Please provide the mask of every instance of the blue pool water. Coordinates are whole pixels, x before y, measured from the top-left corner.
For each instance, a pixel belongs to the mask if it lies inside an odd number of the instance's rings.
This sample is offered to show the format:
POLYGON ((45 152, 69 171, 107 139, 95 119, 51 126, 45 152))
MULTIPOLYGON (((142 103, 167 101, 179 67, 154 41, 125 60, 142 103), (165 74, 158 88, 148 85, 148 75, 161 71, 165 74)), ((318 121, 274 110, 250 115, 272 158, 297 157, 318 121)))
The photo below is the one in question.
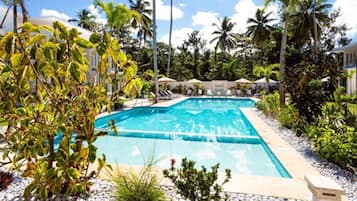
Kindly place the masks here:
POLYGON ((137 108, 113 114, 97 119, 95 126, 98 129, 107 129, 107 121, 114 120, 117 128, 119 132, 119 136, 104 136, 99 138, 96 142, 99 154, 105 153, 108 162, 135 165, 141 165, 145 163, 145 160, 153 156, 158 160, 157 165, 163 167, 169 167, 170 161, 173 157, 179 162, 183 156, 196 161, 198 165, 204 165, 208 167, 220 162, 220 169, 230 168, 234 174, 242 174, 268 176, 283 177, 291 177, 267 146, 243 114, 240 109, 246 107, 250 108, 254 106, 254 101, 247 99, 235 99, 191 98, 169 107, 145 107, 137 108))

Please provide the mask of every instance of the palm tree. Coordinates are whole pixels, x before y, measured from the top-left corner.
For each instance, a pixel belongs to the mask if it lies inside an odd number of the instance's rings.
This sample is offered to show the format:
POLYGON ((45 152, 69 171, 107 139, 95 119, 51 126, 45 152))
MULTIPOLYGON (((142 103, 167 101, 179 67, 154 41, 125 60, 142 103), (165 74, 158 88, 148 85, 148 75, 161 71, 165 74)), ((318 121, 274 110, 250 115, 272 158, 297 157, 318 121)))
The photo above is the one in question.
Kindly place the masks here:
POLYGON ((329 19, 328 10, 333 6, 326 1, 328 0, 303 0, 298 4, 296 13, 292 17, 296 23, 295 38, 301 41, 305 41, 311 38, 314 40, 313 55, 314 61, 316 61, 316 57, 318 53, 318 49, 320 36, 322 31, 321 30, 322 23, 326 23, 329 19))
POLYGON ((13 31, 16 32, 17 32, 17 15, 18 17, 17 11, 17 7, 20 6, 22 11, 22 18, 23 23, 27 22, 29 18, 29 14, 27 10, 25 5, 24 0, 1 0, 3 3, 4 4, 8 7, 6 12, 1 22, 0 27, 1 29, 7 17, 9 11, 13 6, 13 31))
POLYGON ((247 35, 252 38, 252 42, 261 50, 260 61, 260 65, 263 65, 263 53, 264 55, 263 49, 265 45, 270 38, 271 32, 271 30, 274 28, 268 24, 274 20, 275 19, 269 19, 269 15, 270 16, 272 12, 270 12, 266 14, 265 13, 263 9, 257 9, 256 13, 255 14, 255 18, 248 18, 247 23, 252 25, 247 27, 247 35))
POLYGON ((189 34, 188 33, 188 38, 185 42, 187 46, 191 46, 193 49, 193 75, 195 78, 199 78, 200 77, 199 73, 198 64, 200 50, 204 47, 205 43, 205 42, 199 35, 199 31, 196 30, 189 34))
POLYGON ((157 57, 157 52, 156 35, 156 0, 153 0, 153 15, 152 13, 153 19, 153 60, 154 70, 155 88, 155 102, 159 101, 158 100, 158 92, 159 88, 158 83, 158 74, 157 57))
POLYGON ((128 8, 123 4, 119 4, 115 5, 114 2, 110 2, 106 3, 102 0, 94 0, 94 5, 99 7, 106 15, 108 28, 109 28, 109 32, 112 36, 117 35, 115 36, 119 36, 121 31, 125 31, 125 27, 127 27, 132 20, 141 21, 141 17, 139 13, 134 10, 131 10, 128 8))
POLYGON ((280 102, 280 107, 284 107, 285 105, 285 79, 286 59, 287 40, 288 32, 289 20, 291 15, 292 15, 295 10, 296 6, 299 2, 299 0, 265 0, 265 4, 267 5, 268 4, 276 1, 280 2, 283 10, 282 14, 283 26, 283 30, 281 42, 280 55, 279 61, 280 65, 279 71, 280 73, 280 82, 279 86, 280 102))
POLYGON ((130 5, 130 9, 136 11, 141 17, 141 21, 139 21, 134 18, 132 21, 132 26, 136 28, 137 27, 138 27, 138 31, 137 36, 139 39, 139 46, 141 46, 143 40, 145 43, 147 39, 152 37, 152 26, 151 28, 152 21, 150 16, 152 13, 152 9, 148 8, 150 7, 150 2, 146 0, 129 0, 130 5))
POLYGON ((219 19, 220 23, 218 26, 215 22, 213 25, 214 26, 218 29, 211 34, 216 35, 218 35, 209 42, 212 43, 215 41, 216 41, 215 52, 215 57, 216 59, 216 54, 218 47, 224 54, 226 51, 230 51, 236 44, 235 36, 232 32, 235 23, 232 23, 228 17, 224 17, 222 21, 220 20, 219 19))
POLYGON ((171 42, 172 38, 172 31, 173 15, 173 9, 172 11, 173 5, 173 0, 170 0, 170 21, 169 36, 169 53, 168 58, 167 73, 167 77, 169 77, 170 70, 171 58, 171 52, 172 46, 171 42))
POLYGON ((258 77, 262 77, 261 76, 265 77, 266 82, 268 86, 268 90, 269 92, 269 87, 270 79, 274 74, 278 79, 279 75, 279 71, 275 70, 279 68, 279 64, 270 64, 272 65, 264 66, 254 66, 253 70, 253 74, 258 77))
POLYGON ((67 21, 72 22, 77 22, 77 24, 78 26, 88 30, 93 30, 95 27, 95 21, 94 21, 96 17, 90 13, 90 11, 86 9, 82 9, 81 11, 77 13, 77 15, 78 19, 70 19, 67 21))

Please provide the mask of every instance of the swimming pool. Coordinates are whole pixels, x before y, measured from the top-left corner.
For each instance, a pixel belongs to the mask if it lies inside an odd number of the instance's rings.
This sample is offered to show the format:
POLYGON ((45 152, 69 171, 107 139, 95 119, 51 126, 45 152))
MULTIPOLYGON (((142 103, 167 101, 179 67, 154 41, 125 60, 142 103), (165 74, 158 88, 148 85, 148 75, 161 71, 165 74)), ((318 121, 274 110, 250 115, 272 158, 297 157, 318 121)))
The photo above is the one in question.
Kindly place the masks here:
POLYGON ((98 118, 95 124, 96 129, 107 129, 107 120, 114 120, 117 128, 119 132, 119 136, 104 136, 99 138, 96 142, 99 154, 105 153, 108 162, 133 165, 142 165, 150 157, 154 157, 160 161, 156 165, 163 167, 168 167, 170 163, 170 159, 175 158, 178 162, 183 156, 196 161, 198 165, 204 165, 208 167, 220 162, 220 169, 230 168, 233 174, 242 174, 281 177, 290 177, 289 174, 270 150, 241 111, 240 108, 251 108, 255 105, 254 101, 247 99, 223 98, 190 98, 169 107, 141 107, 98 118))

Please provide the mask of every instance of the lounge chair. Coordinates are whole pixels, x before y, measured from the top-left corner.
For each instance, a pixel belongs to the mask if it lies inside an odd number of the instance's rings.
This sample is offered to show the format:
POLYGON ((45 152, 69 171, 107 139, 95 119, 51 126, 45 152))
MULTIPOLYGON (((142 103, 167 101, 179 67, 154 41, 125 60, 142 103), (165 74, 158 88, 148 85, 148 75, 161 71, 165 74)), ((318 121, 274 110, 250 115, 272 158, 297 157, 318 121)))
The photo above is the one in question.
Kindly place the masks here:
POLYGON ((237 94, 237 96, 242 96, 242 91, 238 89, 236 92, 237 94))
POLYGON ((207 89, 207 93, 205 93, 209 96, 213 96, 211 89, 207 89))
POLYGON ((201 89, 198 89, 198 94, 200 97, 203 93, 201 89))
POLYGON ((159 95, 160 95, 158 98, 158 99, 163 100, 171 100, 172 99, 171 95, 167 93, 164 91, 159 91, 159 95))
POLYGON ((252 92, 249 88, 247 91, 247 96, 252 96, 252 92))
POLYGON ((226 96, 232 96, 232 94, 231 90, 227 89, 229 90, 226 90, 226 96))

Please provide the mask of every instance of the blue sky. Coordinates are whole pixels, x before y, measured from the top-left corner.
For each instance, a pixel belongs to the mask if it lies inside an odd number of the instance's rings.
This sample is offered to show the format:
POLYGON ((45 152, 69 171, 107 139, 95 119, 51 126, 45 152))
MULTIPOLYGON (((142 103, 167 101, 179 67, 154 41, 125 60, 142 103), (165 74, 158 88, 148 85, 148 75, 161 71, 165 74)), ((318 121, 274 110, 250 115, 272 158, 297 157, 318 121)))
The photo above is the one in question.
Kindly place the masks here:
MULTIPOLYGON (((201 31, 202 37, 208 41, 212 38, 211 34, 213 29, 212 24, 217 21, 217 17, 229 16, 236 24, 235 29, 236 33, 245 31, 247 17, 253 17, 255 10, 263 5, 263 0, 174 0, 174 14, 173 41, 174 45, 180 44, 186 37, 188 33, 196 29, 201 31)), ((91 10, 99 18, 98 21, 104 21, 104 15, 98 12, 92 4, 93 0, 26 0, 26 4, 28 8, 31 17, 34 18, 41 16, 55 16, 64 20, 76 17, 76 13, 83 8, 91 10)), ((355 10, 357 7, 357 0, 329 0, 333 5, 335 9, 339 7, 344 15, 336 23, 346 23, 350 29, 347 34, 352 38, 357 38, 357 23, 355 19, 355 10)), ((157 14, 158 18, 158 41, 167 41, 169 28, 169 0, 156 0, 158 10, 157 14)), ((277 18, 278 5, 270 5, 268 10, 273 12, 272 17, 277 18)), ((115 0, 116 3, 123 3, 128 4, 128 0, 115 0)))

